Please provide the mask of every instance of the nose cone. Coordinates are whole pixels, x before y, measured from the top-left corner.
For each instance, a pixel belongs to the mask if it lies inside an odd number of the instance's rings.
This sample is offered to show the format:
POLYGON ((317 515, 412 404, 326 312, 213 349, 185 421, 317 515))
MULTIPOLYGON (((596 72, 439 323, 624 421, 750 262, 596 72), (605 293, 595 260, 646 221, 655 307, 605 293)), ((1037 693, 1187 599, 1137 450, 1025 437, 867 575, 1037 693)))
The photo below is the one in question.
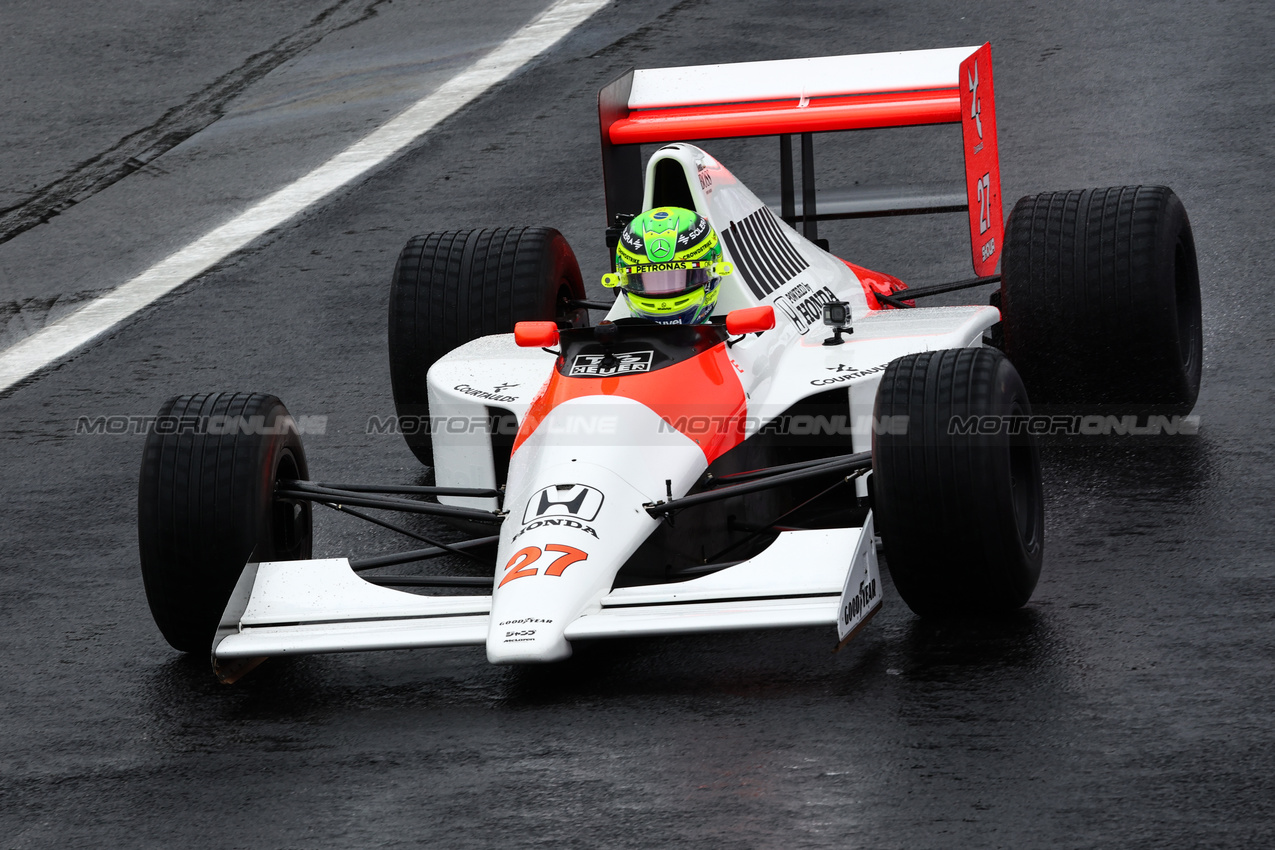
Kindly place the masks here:
POLYGON ((571 655, 571 646, 562 635, 567 626, 580 616, 599 608, 599 600, 610 592, 616 573, 657 524, 642 507, 647 498, 612 472, 594 464, 575 462, 544 468, 539 485, 506 502, 509 513, 502 529, 487 648, 488 659, 495 664, 559 661, 571 655))
POLYGON ((668 489, 683 494, 706 466, 703 452, 690 439, 670 428, 650 409, 632 400, 587 398, 567 402, 554 409, 512 457, 505 508, 509 512, 502 526, 487 647, 489 661, 506 664, 562 660, 572 654, 563 632, 577 618, 601 609, 600 600, 611 590, 616 574, 657 525, 642 505, 664 498, 668 489), (614 419, 616 428, 585 435, 571 431, 572 423, 599 417, 614 419))

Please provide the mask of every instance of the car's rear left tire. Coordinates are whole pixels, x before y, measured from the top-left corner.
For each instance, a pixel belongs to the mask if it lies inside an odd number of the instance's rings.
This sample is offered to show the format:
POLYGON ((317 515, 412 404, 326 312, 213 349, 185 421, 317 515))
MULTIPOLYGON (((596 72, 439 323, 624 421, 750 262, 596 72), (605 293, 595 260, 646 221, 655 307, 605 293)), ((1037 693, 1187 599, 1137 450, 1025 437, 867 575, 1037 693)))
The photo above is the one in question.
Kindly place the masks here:
POLYGON ((275 396, 256 393, 216 393, 180 396, 165 402, 145 442, 138 492, 138 535, 142 577, 153 618, 169 645, 184 652, 209 651, 221 616, 250 557, 260 561, 305 559, 311 557, 312 525, 310 505, 275 498, 276 481, 307 478, 308 470, 300 436, 285 406, 275 396))
POLYGON ((487 335, 512 332, 517 321, 557 320, 561 326, 587 325, 587 310, 571 304, 586 297, 576 256, 561 233, 552 228, 526 227, 437 232, 415 237, 406 244, 396 264, 390 292, 388 338, 391 383, 400 428, 413 452, 421 462, 432 466, 432 445, 429 435, 426 372, 438 359, 465 342, 487 335))
POLYGON ((1043 550, 1043 499, 1038 448, 1033 437, 1014 433, 1013 418, 1032 413, 1026 390, 1015 368, 1002 353, 990 348, 967 348, 911 354, 890 362, 876 391, 875 420, 892 424, 873 437, 873 506, 875 522, 884 544, 885 560, 898 592, 912 610, 922 616, 1005 613, 1027 603, 1038 581, 1043 550))
POLYGON ((1187 213, 1175 193, 1165 186, 1132 186, 1046 193, 1022 198, 1014 207, 1007 227, 1000 298, 1004 349, 1021 374, 1038 410, 1063 413, 1189 413, 1198 395, 1202 361, 1201 299, 1195 248, 1187 213))

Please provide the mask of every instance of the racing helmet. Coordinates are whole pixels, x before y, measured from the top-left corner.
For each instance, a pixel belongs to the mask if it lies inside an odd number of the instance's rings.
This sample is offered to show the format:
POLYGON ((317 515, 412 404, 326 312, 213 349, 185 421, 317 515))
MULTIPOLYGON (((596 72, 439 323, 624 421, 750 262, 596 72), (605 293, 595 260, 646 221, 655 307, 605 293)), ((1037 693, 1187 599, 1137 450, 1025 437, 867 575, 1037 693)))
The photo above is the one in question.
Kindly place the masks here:
POLYGON ((602 285, 621 290, 633 315, 663 324, 696 324, 707 320, 716 304, 720 279, 731 272, 730 265, 721 261, 722 251, 718 236, 705 218, 690 210, 677 207, 661 207, 646 211, 637 216, 623 229, 617 246, 615 259, 616 273, 603 276, 602 285))

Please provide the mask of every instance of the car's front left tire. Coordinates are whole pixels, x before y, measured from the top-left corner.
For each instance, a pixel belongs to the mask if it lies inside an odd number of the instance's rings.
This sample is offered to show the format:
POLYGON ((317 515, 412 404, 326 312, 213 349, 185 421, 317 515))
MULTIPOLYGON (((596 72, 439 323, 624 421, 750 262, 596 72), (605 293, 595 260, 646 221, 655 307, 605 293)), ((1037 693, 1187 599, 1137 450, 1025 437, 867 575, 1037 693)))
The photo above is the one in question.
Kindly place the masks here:
POLYGON ((1044 541, 1043 496, 1038 447, 1034 439, 1014 426, 1032 413, 1026 390, 1015 368, 1003 354, 991 348, 966 348, 910 354, 890 362, 878 387, 874 415, 876 421, 892 423, 873 438, 873 477, 874 519, 884 544, 886 562, 898 592, 912 610, 922 616, 994 614, 1016 610, 1028 601, 1039 579, 1044 541))

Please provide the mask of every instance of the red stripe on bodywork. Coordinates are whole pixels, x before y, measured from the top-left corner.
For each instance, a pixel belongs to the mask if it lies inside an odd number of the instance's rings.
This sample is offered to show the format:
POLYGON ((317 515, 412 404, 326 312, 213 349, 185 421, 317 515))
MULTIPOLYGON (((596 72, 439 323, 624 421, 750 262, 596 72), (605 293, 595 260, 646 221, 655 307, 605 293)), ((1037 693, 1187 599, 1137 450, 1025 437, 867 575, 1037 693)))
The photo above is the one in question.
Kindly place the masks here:
POLYGON ((546 387, 533 402, 520 428, 513 447, 515 452, 553 409, 569 400, 591 396, 611 396, 631 399, 646 406, 700 447, 709 463, 744 440, 747 400, 741 383, 727 353, 725 344, 720 344, 692 358, 651 372, 612 377, 576 378, 565 376, 555 369, 546 387))
MULTIPOLYGON (((880 302, 876 297, 877 293, 889 296, 901 293, 907 289, 907 285, 899 279, 887 274, 870 270, 846 261, 841 261, 853 271, 859 280, 868 303, 869 310, 894 309, 891 305, 880 302)), ((910 306, 914 306, 914 301, 905 301, 910 306)))

